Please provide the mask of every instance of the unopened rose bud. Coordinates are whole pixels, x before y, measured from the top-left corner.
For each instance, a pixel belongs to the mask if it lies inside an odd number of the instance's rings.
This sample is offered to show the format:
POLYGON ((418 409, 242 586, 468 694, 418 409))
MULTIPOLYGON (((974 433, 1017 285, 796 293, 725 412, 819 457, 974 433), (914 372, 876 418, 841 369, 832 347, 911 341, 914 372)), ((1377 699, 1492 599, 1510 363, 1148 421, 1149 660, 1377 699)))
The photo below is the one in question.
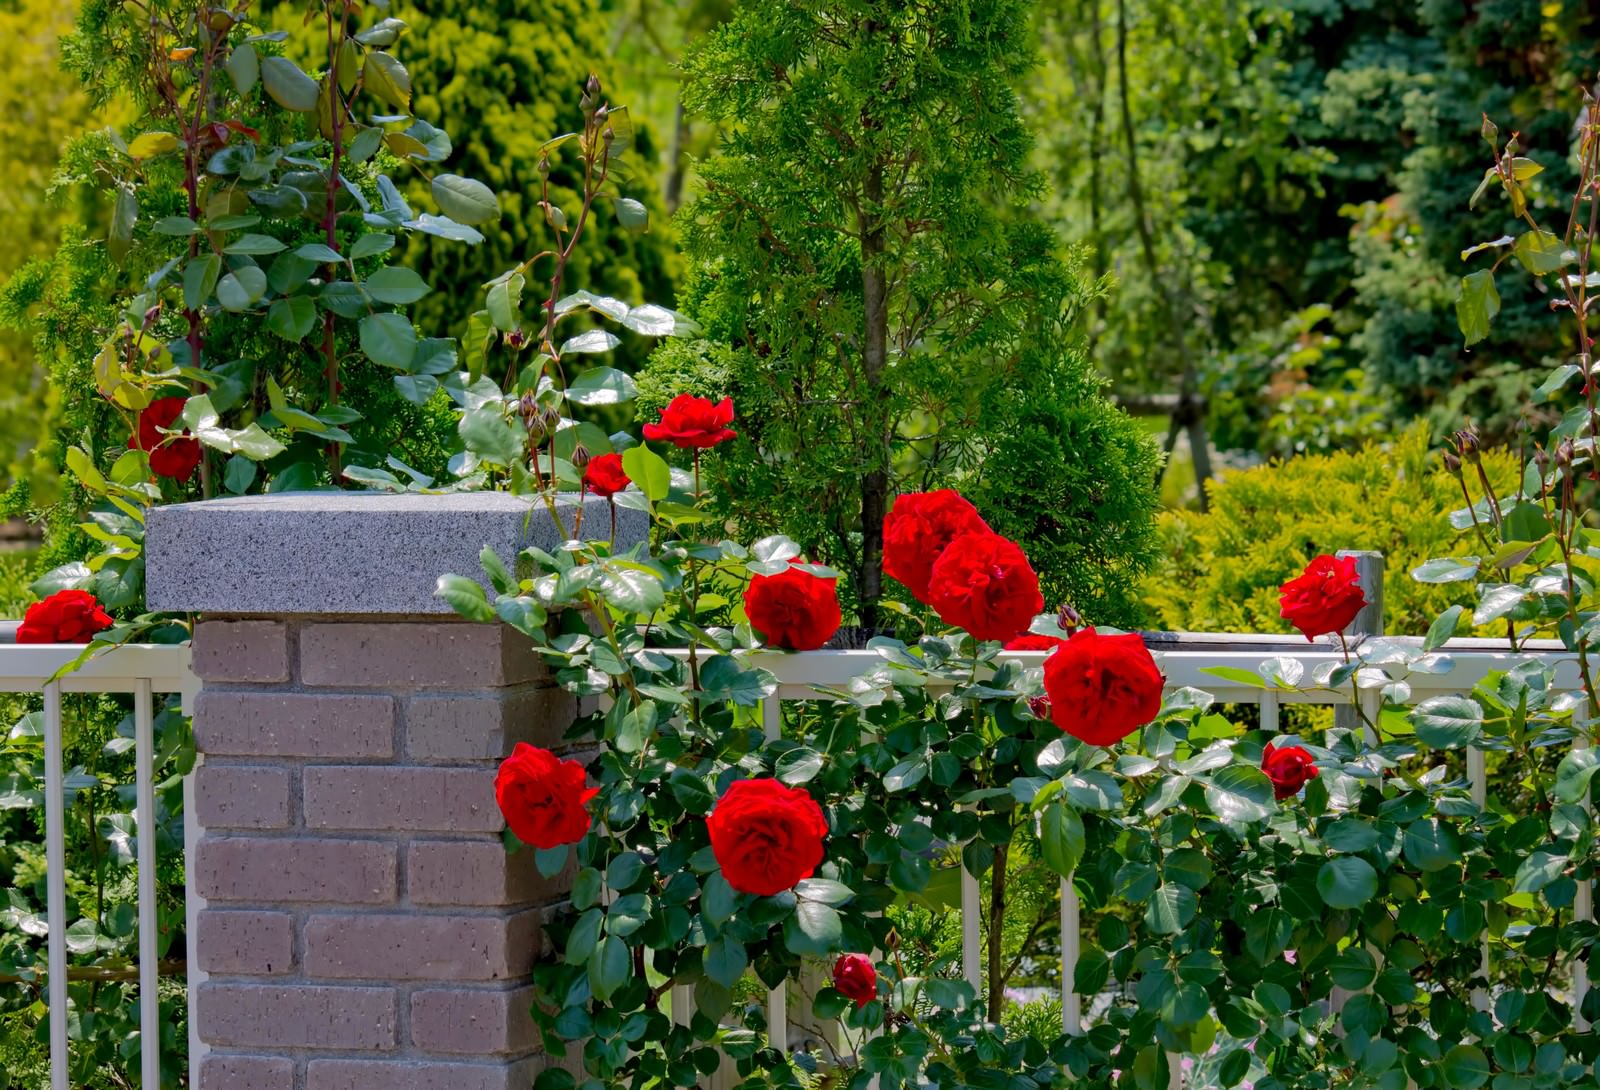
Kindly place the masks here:
POLYGON ((1462 477, 1462 463, 1459 457, 1447 450, 1442 453, 1442 460, 1445 467, 1452 475, 1458 478, 1462 477))
POLYGON ((547 176, 550 172, 551 168, 550 162, 547 156, 541 158, 536 168, 538 173, 543 176, 547 176))
POLYGON ((1082 618, 1076 609, 1069 604, 1063 603, 1059 609, 1057 619, 1058 627, 1070 634, 1076 631, 1082 625, 1082 618))
POLYGON ((1469 425, 1467 428, 1456 431, 1454 437, 1459 453, 1466 463, 1476 464, 1480 461, 1479 457, 1480 441, 1475 429, 1469 425))
POLYGON ((586 93, 590 96, 598 96, 601 91, 601 84, 596 74, 591 73, 588 78, 586 85, 586 93))
POLYGON ((1496 141, 1498 134, 1498 128, 1485 112, 1482 121, 1481 134, 1486 141, 1493 145, 1496 141))
POLYGON ((1563 439, 1556 449, 1554 457, 1558 466, 1566 467, 1571 465, 1575 454, 1575 448, 1571 439, 1563 439))
POLYGON ((150 307, 144 312, 143 319, 143 324, 146 328, 158 318, 161 308, 159 303, 150 307))
POLYGON ((608 145, 614 141, 615 137, 615 132, 609 125, 602 133, 602 139, 608 145))
POLYGON ((1550 461, 1550 454, 1541 447, 1537 447, 1533 454, 1533 460, 1541 473, 1547 469, 1550 461))
POLYGON ((504 336, 504 344, 513 351, 519 351, 527 346, 530 341, 529 334, 519 329, 506 332, 504 336))
POLYGON ((1031 697, 1026 701, 1030 711, 1037 719, 1046 721, 1050 720, 1050 701, 1045 697, 1031 697))
POLYGON ((588 464, 591 459, 591 455, 588 449, 580 442, 575 445, 571 454, 570 460, 573 466, 581 470, 588 464))
POLYGON ((602 104, 595 110, 595 118, 597 122, 602 122, 608 115, 609 112, 607 104, 602 104))
POLYGON ((540 415, 540 420, 544 427, 545 431, 553 431, 561 422, 561 416, 558 410, 548 406, 542 408, 540 415))
POLYGON ((530 392, 522 395, 518 403, 519 414, 525 422, 531 423, 538 420, 541 413, 541 408, 538 403, 536 396, 530 392))

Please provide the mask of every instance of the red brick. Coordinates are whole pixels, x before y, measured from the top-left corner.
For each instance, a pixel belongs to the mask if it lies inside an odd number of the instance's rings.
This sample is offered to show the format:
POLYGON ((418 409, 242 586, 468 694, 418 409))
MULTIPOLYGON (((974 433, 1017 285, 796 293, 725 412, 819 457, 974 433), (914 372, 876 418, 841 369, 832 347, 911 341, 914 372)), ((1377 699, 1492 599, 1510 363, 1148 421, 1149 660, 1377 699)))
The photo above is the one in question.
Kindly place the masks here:
POLYGON ((520 978, 530 972, 536 953, 540 916, 536 910, 509 916, 326 914, 312 916, 304 925, 304 970, 308 977, 339 979, 435 980, 487 981, 520 978))
POLYGON ((293 919, 288 913, 252 911, 222 911, 206 909, 199 913, 197 932, 197 955, 201 970, 214 974, 272 975, 290 972, 293 960, 293 919))
POLYGON ((203 690, 195 701, 194 730, 197 747, 202 753, 239 756, 296 756, 330 758, 383 758, 393 756, 396 702, 389 696, 203 690))
POLYGON ((511 692, 467 695, 414 695, 404 704, 404 749, 409 757, 436 760, 501 760, 519 741, 559 750, 564 734, 573 721, 576 703, 571 695, 556 687, 511 692))
POLYGON ((407 894, 413 904, 492 907, 549 902, 565 897, 576 871, 576 853, 569 855, 568 867, 553 879, 545 879, 539 874, 530 851, 511 856, 498 839, 478 841, 412 841, 407 852, 407 894))
POLYGON ((297 838, 204 837, 196 846, 193 873, 198 893, 209 900, 273 904, 283 902, 328 902, 340 904, 391 904, 398 896, 396 845, 369 841, 297 838))
POLYGON ((267 766, 248 766, 205 763, 196 771, 195 806, 202 827, 209 829, 266 829, 288 827, 290 819, 290 773, 286 768, 267 766))
POLYGON ((289 654, 286 625, 280 621, 262 620, 222 620, 206 619, 196 625, 192 646, 192 670, 202 681, 232 683, 281 683, 289 680, 289 654))
POLYGON ((341 1059, 315 1059, 308 1064, 306 1090, 527 1090, 542 1067, 533 1060, 477 1064, 428 1060, 384 1061, 341 1059))
POLYGON ((546 672, 529 638, 504 625, 457 622, 411 622, 377 623, 309 623, 299 632, 301 680, 307 685, 339 687, 422 688, 465 690, 502 687, 537 680, 546 672))
POLYGON ((294 1072, 292 1060, 284 1058, 258 1056, 213 1054, 205 1057, 200 1066, 199 1090, 293 1090, 294 1072))
POLYGON ((485 1056, 497 1054, 525 1054, 536 1049, 539 1038, 530 1012, 535 990, 531 988, 508 990, 476 988, 420 989, 411 995, 411 1036, 415 1046, 427 1052, 485 1056))
POLYGON ((272 985, 205 982, 198 990, 196 1005, 200 1039, 212 1045, 251 1048, 286 1048, 388 1050, 397 1047, 397 993, 393 988, 310 985, 272 985))
POLYGON ((302 801, 305 824, 312 829, 437 831, 448 832, 498 832, 504 824, 494 798, 495 768, 464 768, 364 766, 315 766, 304 769, 302 801))

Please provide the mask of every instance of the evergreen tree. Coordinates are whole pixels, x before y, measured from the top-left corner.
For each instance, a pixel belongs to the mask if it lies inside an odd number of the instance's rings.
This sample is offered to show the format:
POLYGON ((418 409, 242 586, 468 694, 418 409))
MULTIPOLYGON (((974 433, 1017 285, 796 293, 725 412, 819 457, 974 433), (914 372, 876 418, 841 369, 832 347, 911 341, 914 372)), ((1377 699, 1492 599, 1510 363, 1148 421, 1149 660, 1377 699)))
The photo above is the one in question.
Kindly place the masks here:
POLYGON ((848 571, 863 626, 875 627, 884 588, 881 569, 882 521, 896 491, 956 485, 1005 503, 987 510, 1032 548, 1043 525, 1013 518, 1017 508, 1041 502, 1023 482, 1059 482, 1115 460, 1127 484, 1089 501, 1082 495, 1052 512, 1047 589, 1072 593, 1091 616, 1112 599, 1107 590, 1150 558, 1153 452, 1131 423, 1103 401, 1079 347, 1075 320, 1090 290, 1026 210, 1042 184, 1028 164, 1033 142, 1019 114, 1016 86, 1035 62, 1026 0, 981 0, 966 4, 880 0, 752 0, 691 50, 685 60, 687 108, 730 129, 717 155, 700 167, 701 191, 678 223, 692 267, 685 308, 706 327, 706 341, 667 344, 652 358, 643 383, 646 410, 682 389, 734 397, 743 439, 717 464, 726 511, 747 527, 782 528, 816 557, 848 571), (1071 443, 1035 443, 1041 414, 1083 418, 1071 443))

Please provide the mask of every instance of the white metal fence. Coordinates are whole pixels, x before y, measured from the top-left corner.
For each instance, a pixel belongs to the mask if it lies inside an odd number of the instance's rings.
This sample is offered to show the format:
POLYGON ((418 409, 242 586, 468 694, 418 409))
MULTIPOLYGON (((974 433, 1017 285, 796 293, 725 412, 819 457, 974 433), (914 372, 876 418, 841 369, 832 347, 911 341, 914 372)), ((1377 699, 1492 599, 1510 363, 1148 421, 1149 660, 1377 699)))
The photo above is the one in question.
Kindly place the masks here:
MULTIPOLYGON (((15 645, 8 626, 0 626, 0 692, 41 694, 44 714, 51 1090, 68 1090, 68 1031, 62 694, 72 692, 132 694, 135 721, 139 955, 143 1086, 159 1086, 155 881, 154 797, 152 728, 155 694, 180 693, 187 700, 199 687, 190 670, 188 646, 130 645, 109 650, 69 673, 59 674, 83 649, 76 645, 15 645)), ((1348 704, 1351 690, 1307 692, 1231 681, 1205 671, 1226 666, 1259 676, 1271 661, 1286 657, 1300 661, 1309 679, 1322 664, 1344 661, 1339 649, 1267 636, 1185 635, 1151 642, 1170 689, 1190 686, 1210 692, 1219 704, 1259 704, 1262 730, 1276 732, 1284 703, 1348 704)), ((828 699, 819 689, 841 689, 883 661, 874 651, 821 651, 796 654, 759 653, 748 660, 771 671, 780 680, 777 695, 763 702, 763 723, 770 738, 781 732, 782 702, 828 699)), ((1578 689, 1577 668, 1571 657, 1545 644, 1528 654, 1498 650, 1492 641, 1458 640, 1448 646, 1449 668, 1437 673, 1412 674, 1399 702, 1412 704, 1434 696, 1467 692, 1490 672, 1503 671, 1534 654, 1555 663, 1557 691, 1578 689)), ((1078 1034, 1085 1026, 1083 999, 1073 988, 1080 947, 1078 900, 1071 881, 1062 881, 1060 907, 1062 943, 1061 992, 1064 1030, 1078 1034)), ((978 879, 961 873, 962 974, 982 995, 982 969, 978 879)), ((788 1048, 789 994, 782 986, 768 995, 771 1044, 788 1048)), ((1381 665, 1361 678, 1364 705, 1373 718, 1385 697, 1381 665)), ((1467 755, 1473 797, 1482 804, 1486 791, 1484 754, 1474 748, 1467 755)), ((1575 918, 1592 920, 1592 892, 1588 882, 1579 882, 1575 918)), ((673 995, 674 1016, 686 1022, 693 990, 679 987, 673 995)), ((194 920, 198 900, 189 897, 190 987, 195 983, 194 920)), ((1006 653, 1028 666, 1042 663, 1044 652, 1006 653)), ((1579 965, 1573 991, 1581 997, 1585 982, 1579 965)), ((1183 1085, 1174 1062, 1173 1087, 1183 1085)), ((191 1064, 199 1057, 191 1041, 191 1064)))
MULTIPOLYGON (((127 645, 94 657, 69 673, 61 674, 84 650, 77 644, 14 644, 14 623, 0 628, 0 692, 41 694, 43 707, 45 841, 47 861, 48 993, 51 1090, 69 1089, 68 1038, 68 973, 66 885, 63 693, 131 694, 135 729, 138 958, 142 1086, 160 1087, 160 1030, 156 917, 156 857, 154 695, 179 692, 187 699, 199 687, 191 672, 189 645, 127 645)), ((192 906, 188 935, 193 943, 192 906)))

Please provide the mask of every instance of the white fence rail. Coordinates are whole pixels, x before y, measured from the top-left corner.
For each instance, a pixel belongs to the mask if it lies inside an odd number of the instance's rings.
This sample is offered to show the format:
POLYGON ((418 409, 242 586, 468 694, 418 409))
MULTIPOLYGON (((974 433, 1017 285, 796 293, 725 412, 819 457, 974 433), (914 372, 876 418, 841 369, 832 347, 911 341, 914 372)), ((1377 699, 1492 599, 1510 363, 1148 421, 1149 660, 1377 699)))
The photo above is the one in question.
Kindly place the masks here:
POLYGON ((48 994, 51 1090, 69 1090, 68 1035, 68 974, 66 886, 63 693, 131 694, 135 729, 139 1002, 140 1006, 141 1085, 152 1088, 161 1086, 156 904, 156 825, 154 791, 154 695, 180 692, 187 699, 199 687, 191 672, 189 645, 127 645, 97 656, 66 675, 59 673, 79 656, 84 647, 74 644, 13 644, 14 625, 0 629, 0 692, 41 694, 43 705, 45 839, 47 860, 48 994))

